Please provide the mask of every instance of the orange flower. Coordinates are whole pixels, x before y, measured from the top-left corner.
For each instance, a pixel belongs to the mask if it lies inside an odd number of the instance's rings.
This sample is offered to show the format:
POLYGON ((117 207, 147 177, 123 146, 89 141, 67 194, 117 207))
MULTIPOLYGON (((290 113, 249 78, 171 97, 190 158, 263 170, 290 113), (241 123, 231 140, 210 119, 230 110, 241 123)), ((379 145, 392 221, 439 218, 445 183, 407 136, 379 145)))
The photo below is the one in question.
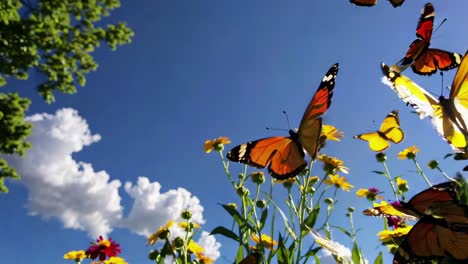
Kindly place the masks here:
POLYGON ((336 188, 340 188, 344 190, 349 192, 351 187, 352 189, 354 186, 350 184, 350 183, 346 181, 346 177, 341 177, 337 174, 333 174, 328 176, 330 177, 326 179, 325 180, 324 182, 329 185, 335 185, 336 188))
POLYGON ((261 240, 255 233, 252 237, 252 239, 255 243, 259 244, 261 243, 266 249, 273 250, 273 247, 279 244, 278 243, 278 242, 274 240, 269 236, 265 234, 261 234, 261 240))
POLYGON ((204 144, 204 150, 206 153, 210 153, 212 150, 221 151, 224 147, 225 144, 230 144, 231 142, 229 138, 225 137, 220 137, 210 141, 212 140, 206 140, 204 144))

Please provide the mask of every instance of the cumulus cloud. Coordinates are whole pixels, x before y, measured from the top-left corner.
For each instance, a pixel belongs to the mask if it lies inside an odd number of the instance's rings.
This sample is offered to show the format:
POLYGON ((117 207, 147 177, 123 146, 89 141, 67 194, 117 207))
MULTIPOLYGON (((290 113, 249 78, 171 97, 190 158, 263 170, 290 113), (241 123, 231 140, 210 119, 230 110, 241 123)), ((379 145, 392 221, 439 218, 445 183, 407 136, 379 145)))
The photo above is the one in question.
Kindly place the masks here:
POLYGON ((56 218, 63 222, 64 226, 68 228, 83 230, 93 237, 110 232, 114 224, 122 218, 122 210, 118 190, 121 185, 120 180, 111 180, 108 174, 104 171, 94 171, 92 165, 88 163, 75 161, 72 157, 73 153, 82 150, 82 148, 100 140, 100 135, 92 135, 85 120, 80 117, 75 109, 66 108, 57 111, 55 115, 45 114, 36 114, 26 119, 35 126, 29 139, 33 146, 23 159, 14 157, 11 161, 13 166, 17 168, 22 176, 22 182, 27 186, 29 193, 27 206, 33 215, 39 215, 45 218, 56 218))
MULTIPOLYGON (((189 210, 193 215, 191 221, 202 225, 205 221, 203 218, 203 209, 198 198, 193 196, 190 192, 183 188, 161 192, 161 185, 157 182, 150 182, 148 178, 144 177, 139 177, 135 186, 130 182, 126 182, 124 187, 126 192, 133 198, 134 202, 133 206, 127 218, 123 221, 123 225, 138 234, 146 236, 155 232, 159 226, 163 225, 170 220, 181 221, 180 213, 184 210, 189 210)), ((177 228, 173 231, 177 233, 177 228)))
MULTIPOLYGON (((74 160, 72 154, 80 151, 85 147, 99 141, 101 137, 96 134, 92 134, 87 123, 74 109, 65 108, 59 110, 54 114, 36 114, 26 119, 35 126, 29 139, 33 146, 27 153, 24 158, 14 157, 7 157, 9 161, 19 172, 22 176, 22 182, 29 190, 27 206, 31 214, 40 216, 46 219, 53 218, 60 220, 66 228, 76 229, 85 231, 93 238, 102 235, 106 236, 116 227, 127 228, 138 235, 147 236, 169 220, 181 221, 180 214, 182 210, 189 210, 193 213, 192 221, 202 225, 205 221, 203 217, 203 208, 198 198, 194 196, 186 189, 180 188, 161 192, 161 185, 157 182, 151 182, 147 177, 139 177, 136 184, 125 182, 125 190, 134 201, 128 217, 123 218, 120 191, 121 181, 113 179, 104 171, 94 171, 92 164, 74 160)), ((207 255, 215 259, 219 256, 220 245, 213 236, 208 236, 207 232, 202 232, 198 243, 205 248, 207 255)), ((173 236, 182 234, 182 229, 174 227, 173 236)))

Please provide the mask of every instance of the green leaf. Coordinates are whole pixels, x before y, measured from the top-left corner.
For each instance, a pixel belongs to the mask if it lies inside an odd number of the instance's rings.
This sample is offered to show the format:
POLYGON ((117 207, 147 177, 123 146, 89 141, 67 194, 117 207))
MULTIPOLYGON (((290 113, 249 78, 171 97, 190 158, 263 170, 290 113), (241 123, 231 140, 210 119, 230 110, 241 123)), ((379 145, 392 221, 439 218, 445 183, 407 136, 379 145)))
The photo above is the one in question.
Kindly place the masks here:
POLYGON ((255 232, 255 230, 239 213, 236 209, 231 206, 221 204, 222 207, 230 214, 241 229, 242 230, 250 229, 252 232, 255 232))
POLYGON ((337 229, 349 237, 352 238, 352 234, 344 228, 343 228, 339 226, 336 226, 332 225, 330 226, 337 229))
POLYGON ((240 241, 240 238, 235 233, 228 229, 222 226, 218 226, 211 231, 210 235, 212 235, 219 234, 232 239, 238 242, 240 241))
POLYGON ((278 247, 276 252, 277 254, 277 258, 278 264, 288 264, 293 263, 293 252, 290 252, 288 248, 286 247, 285 242, 281 234, 279 234, 278 247))
POLYGON ((377 174, 384 175, 385 173, 386 172, 378 171, 372 171, 372 172, 377 174))
POLYGON ((354 264, 360 264, 361 262, 361 253, 356 242, 354 242, 352 252, 352 259, 354 264))
POLYGON ((264 226, 268 216, 268 209, 264 209, 262 212, 260 220, 260 224, 259 229, 262 230, 264 226))
POLYGON ((309 229, 314 227, 320 211, 320 207, 318 206, 316 206, 312 211, 306 218, 301 226, 301 236, 303 237, 309 233, 309 229))
POLYGON ((381 250, 378 255, 374 261, 373 264, 383 264, 383 255, 381 250))

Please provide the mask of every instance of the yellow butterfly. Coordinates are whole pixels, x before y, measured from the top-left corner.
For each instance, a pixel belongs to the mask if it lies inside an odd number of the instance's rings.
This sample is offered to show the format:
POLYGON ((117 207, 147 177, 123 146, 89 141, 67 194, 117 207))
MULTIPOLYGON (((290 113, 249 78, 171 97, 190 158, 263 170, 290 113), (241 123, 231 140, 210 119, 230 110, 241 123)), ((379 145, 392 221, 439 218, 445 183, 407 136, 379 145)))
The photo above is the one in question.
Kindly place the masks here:
POLYGON ((394 110, 388 114, 381 125, 379 130, 375 132, 365 133, 353 137, 362 140, 368 141, 370 149, 376 152, 380 152, 386 150, 390 145, 389 141, 390 141, 396 144, 401 142, 404 138, 404 132, 400 128, 398 114, 398 110, 394 110))
POLYGON ((383 81, 393 89, 404 102, 413 107, 420 116, 421 119, 427 116, 431 117, 432 123, 439 135, 447 141, 456 152, 467 153, 468 124, 468 50, 461 62, 452 84, 449 99, 442 96, 437 99, 424 89, 405 76, 393 70, 384 64, 382 64, 382 71, 384 75, 383 81))

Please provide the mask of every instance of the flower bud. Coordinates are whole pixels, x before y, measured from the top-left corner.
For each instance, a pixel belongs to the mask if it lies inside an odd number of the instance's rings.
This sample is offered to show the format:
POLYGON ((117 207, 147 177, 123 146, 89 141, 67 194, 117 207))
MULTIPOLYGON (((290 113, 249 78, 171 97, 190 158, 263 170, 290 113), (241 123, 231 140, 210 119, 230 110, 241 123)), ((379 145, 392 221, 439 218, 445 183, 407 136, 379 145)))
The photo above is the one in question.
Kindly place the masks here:
POLYGON ((183 212, 182 210, 181 217, 186 220, 187 220, 191 219, 192 215, 192 213, 188 210, 184 210, 183 212))
POLYGON ((437 168, 439 164, 438 161, 434 160, 431 160, 428 164, 427 166, 431 169, 435 169, 437 168))
POLYGON ((256 203, 256 205, 258 208, 262 208, 266 207, 267 204, 265 200, 264 199, 260 199, 262 200, 258 200, 256 203))
POLYGON ((250 174, 250 176, 253 182, 258 185, 263 184, 265 181, 265 177, 263 172, 259 171, 260 172, 255 172, 250 174))
POLYGON ((381 152, 382 153, 377 153, 376 156, 377 161, 380 163, 382 163, 386 161, 386 157, 387 158, 385 153, 381 152))

